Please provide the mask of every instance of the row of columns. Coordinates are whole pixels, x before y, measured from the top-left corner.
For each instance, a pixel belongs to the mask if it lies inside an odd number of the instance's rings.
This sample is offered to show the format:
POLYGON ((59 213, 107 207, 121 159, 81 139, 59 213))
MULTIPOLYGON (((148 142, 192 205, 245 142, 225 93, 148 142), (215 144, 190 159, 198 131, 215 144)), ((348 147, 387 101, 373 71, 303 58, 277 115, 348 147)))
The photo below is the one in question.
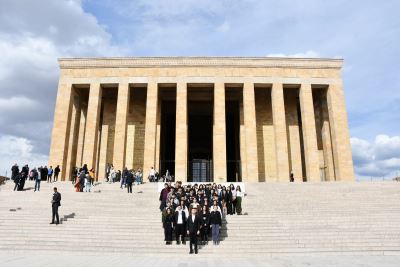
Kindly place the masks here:
MULTIPOLYGON (((353 178, 351 156, 347 126, 347 116, 344 103, 344 97, 342 88, 329 86, 327 98, 332 135, 333 156, 335 163, 335 172, 338 177, 348 176, 353 178)), ((60 84, 58 93, 52 138, 49 164, 62 165, 62 171, 66 171, 66 160, 69 143, 68 139, 71 122, 72 98, 72 85, 60 84), (59 132, 65 133, 61 139, 59 132), (66 117, 63 109, 68 111, 66 117)), ((311 83, 303 83, 300 88, 299 95, 301 112, 305 162, 307 177, 309 181, 319 181, 319 160, 311 83)), ((243 83, 243 113, 245 133, 244 138, 244 150, 242 164, 243 181, 258 181, 257 135, 256 130, 255 95, 253 83, 243 83)), ((277 181, 288 181, 289 171, 288 151, 283 84, 279 83, 274 83, 271 90, 272 110, 275 140, 277 181)), ((227 178, 226 160, 225 83, 214 83, 214 92, 213 150, 214 182, 225 182, 227 178)), ((176 89, 176 142, 175 165, 175 178, 185 180, 187 176, 188 123, 187 112, 187 83, 179 82, 176 89)), ((101 84, 94 83, 90 85, 83 157, 83 162, 87 164, 89 168, 96 166, 96 157, 98 142, 98 133, 102 95, 101 84)), ((156 147, 157 130, 158 84, 150 81, 147 86, 146 115, 145 119, 144 170, 157 166, 156 147)), ((130 97, 129 83, 119 83, 116 117, 113 164, 116 169, 122 169, 125 165, 125 159, 128 109, 130 97)))

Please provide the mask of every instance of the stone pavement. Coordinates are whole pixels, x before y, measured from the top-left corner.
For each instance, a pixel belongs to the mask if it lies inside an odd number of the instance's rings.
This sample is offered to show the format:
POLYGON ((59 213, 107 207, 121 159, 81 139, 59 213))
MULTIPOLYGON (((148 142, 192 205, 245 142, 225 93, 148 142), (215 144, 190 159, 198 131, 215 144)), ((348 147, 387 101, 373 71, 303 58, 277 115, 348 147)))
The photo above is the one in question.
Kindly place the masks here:
POLYGON ((286 267, 295 266, 304 267, 315 266, 334 267, 338 266, 343 267, 375 267, 379 266, 386 267, 396 267, 400 266, 400 256, 296 256, 274 257, 253 257, 241 258, 231 257, 205 256, 200 254, 196 255, 176 255, 176 257, 160 257, 156 254, 152 256, 145 257, 119 256, 100 256, 52 255, 35 255, 29 252, 17 254, 12 254, 0 252, 0 266, 15 267, 19 267, 23 266, 30 267, 51 267, 55 266, 60 267, 85 267, 87 266, 106 267, 110 266, 115 267, 124 266, 147 267, 221 267, 225 266, 234 267, 239 267, 250 266, 254 267, 269 266, 286 267))

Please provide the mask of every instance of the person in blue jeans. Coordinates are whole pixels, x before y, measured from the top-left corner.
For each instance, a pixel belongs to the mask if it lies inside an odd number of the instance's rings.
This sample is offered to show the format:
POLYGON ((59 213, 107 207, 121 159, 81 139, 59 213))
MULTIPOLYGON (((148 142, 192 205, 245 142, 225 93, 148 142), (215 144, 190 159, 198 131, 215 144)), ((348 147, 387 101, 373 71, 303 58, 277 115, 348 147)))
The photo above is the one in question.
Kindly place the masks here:
POLYGON ((128 171, 126 167, 123 170, 121 177, 121 181, 119 182, 121 182, 120 187, 122 190, 123 186, 126 187, 126 180, 128 173, 128 171))
POLYGON ((211 227, 212 231, 212 235, 213 243, 214 245, 218 245, 219 243, 220 228, 222 224, 222 221, 221 214, 218 210, 218 207, 215 203, 212 207, 212 211, 211 211, 209 219, 209 223, 211 227))
POLYGON ((36 169, 35 167, 32 171, 33 180, 35 181, 35 187, 34 191, 40 191, 40 186, 41 178, 37 170, 36 169))

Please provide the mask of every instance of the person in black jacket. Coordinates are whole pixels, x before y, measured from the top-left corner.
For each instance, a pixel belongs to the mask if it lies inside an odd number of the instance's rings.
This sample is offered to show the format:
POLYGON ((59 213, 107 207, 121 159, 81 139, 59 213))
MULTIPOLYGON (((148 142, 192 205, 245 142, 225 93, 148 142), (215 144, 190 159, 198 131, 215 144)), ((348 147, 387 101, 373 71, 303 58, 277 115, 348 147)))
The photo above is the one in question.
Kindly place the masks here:
POLYGON ((58 181, 58 177, 60 172, 60 168, 58 164, 54 170, 54 178, 53 176, 54 182, 58 181))
POLYGON ((172 236, 174 221, 174 216, 170 208, 167 208, 166 212, 166 216, 164 217, 163 224, 165 237, 166 245, 171 245, 172 243, 172 236))
MULTIPOLYGON (((132 170, 130 171, 126 170, 125 177, 125 182, 127 187, 128 193, 132 193, 133 176, 132 170)), ((121 189, 122 187, 122 182, 121 184, 121 189)))
POLYGON ((186 214, 181 203, 181 205, 178 206, 175 212, 175 218, 174 222, 176 241, 178 245, 179 243, 179 237, 181 237, 182 244, 186 244, 185 240, 186 232, 186 214))
POLYGON ((51 203, 52 203, 52 222, 49 224, 54 224, 54 222, 57 226, 59 223, 59 218, 58 209, 61 205, 60 200, 61 202, 61 194, 57 191, 57 187, 54 187, 54 191, 51 203), (56 223, 55 221, 56 218, 56 223))
POLYGON ((197 235, 199 235, 201 226, 201 219, 202 218, 197 215, 197 209, 192 207, 191 212, 191 216, 190 214, 187 220, 187 234, 189 235, 190 241, 190 254, 193 254, 193 244, 194 246, 194 253, 197 254, 198 252, 197 239, 197 235))
POLYGON ((14 191, 16 191, 16 190, 20 191, 20 184, 23 178, 23 174, 22 172, 18 174, 14 177, 14 184, 15 182, 14 191))
POLYGON ((208 207, 204 206, 203 206, 201 215, 202 223, 200 233, 201 244, 204 245, 208 244, 209 223, 209 216, 208 207))
POLYGON ((219 243, 219 234, 220 228, 222 224, 221 213, 218 211, 218 207, 215 202, 215 204, 212 207, 212 212, 211 210, 209 222, 212 230, 212 237, 214 245, 220 244, 219 243))
POLYGON ((19 173, 19 168, 16 162, 12 167, 11 170, 11 179, 14 180, 15 178, 19 173))

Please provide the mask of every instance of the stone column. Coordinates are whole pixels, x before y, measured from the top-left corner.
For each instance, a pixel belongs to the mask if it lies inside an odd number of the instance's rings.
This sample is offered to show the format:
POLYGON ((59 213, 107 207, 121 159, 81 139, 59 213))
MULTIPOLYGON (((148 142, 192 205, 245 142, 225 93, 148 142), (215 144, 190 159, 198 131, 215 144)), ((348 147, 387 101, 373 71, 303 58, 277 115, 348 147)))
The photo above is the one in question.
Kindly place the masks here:
POLYGON ((102 89, 100 83, 95 83, 90 85, 90 89, 88 105, 87 114, 85 137, 83 156, 83 164, 87 164, 88 169, 95 168, 96 164, 98 138, 98 134, 100 115, 102 95, 102 89))
POLYGON ((61 172, 60 175, 60 180, 64 180, 66 176, 67 155, 68 149, 68 140, 70 131, 71 117, 71 113, 73 101, 72 85, 64 82, 60 79, 57 96, 56 103, 56 107, 54 117, 50 150, 49 157, 48 165, 54 167, 60 165, 61 172))
POLYGON ((120 83, 118 87, 118 96, 116 114, 115 132, 114 141, 114 147, 113 162, 114 168, 118 170, 122 170, 125 166, 126 139, 127 127, 127 119, 128 111, 130 96, 130 88, 128 83, 120 83))
POLYGON ((70 131, 68 149, 67 161, 65 175, 62 180, 66 180, 69 181, 71 176, 72 170, 76 165, 77 149, 78 145, 79 129, 81 113, 81 106, 80 101, 78 96, 74 94, 74 98, 72 107, 71 118, 70 131))
POLYGON ((326 98, 326 94, 323 94, 323 98, 321 101, 321 109, 322 125, 321 134, 323 146, 323 151, 325 167, 326 167, 325 172, 325 177, 327 181, 335 181, 335 176, 333 156, 332 147, 331 133, 329 117, 327 103, 326 98))
POLYGON ((319 160, 316 131, 315 120, 314 108, 311 84, 305 83, 301 85, 299 94, 301 114, 302 128, 304 150, 305 164, 306 171, 307 181, 316 182, 320 181, 319 160))
POLYGON ((85 104, 81 103, 80 121, 78 138, 77 151, 76 165, 77 167, 81 167, 83 164, 83 154, 84 148, 85 134, 86 128, 87 108, 87 104, 85 104))
POLYGON ((187 181, 187 156, 188 136, 187 113, 187 83, 177 83, 176 96, 176 137, 175 141, 176 145, 175 154, 175 179, 182 181, 187 181))
POLYGON ((156 82, 148 83, 147 90, 146 108, 145 129, 144 157, 144 162, 143 171, 144 179, 146 179, 149 173, 150 167, 156 168, 156 161, 155 163, 156 157, 155 155, 156 151, 156 126, 157 118, 158 86, 156 82))
POLYGON ((355 181, 354 174, 353 165, 351 149, 347 115, 344 93, 341 81, 339 84, 331 84, 328 89, 327 98, 332 139, 333 154, 334 160, 336 180, 345 181, 355 181))
POLYGON ((246 147, 246 172, 247 176, 246 176, 244 181, 251 182, 257 182, 259 177, 258 176, 258 162, 257 139, 256 124, 255 101, 255 96, 254 85, 251 83, 244 83, 243 90, 243 108, 245 129, 246 147))
POLYGON ((214 182, 226 182, 227 180, 226 150, 226 125, 225 118, 226 120, 225 111, 225 87, 224 83, 215 83, 214 88, 214 112, 213 139, 213 170, 214 182))
POLYGON ((273 83, 271 92, 272 110, 273 122, 274 128, 275 140, 276 162, 277 165, 276 169, 277 177, 277 181, 289 181, 289 173, 288 150, 287 137, 286 126, 285 107, 283 89, 283 85, 280 83, 273 83))

